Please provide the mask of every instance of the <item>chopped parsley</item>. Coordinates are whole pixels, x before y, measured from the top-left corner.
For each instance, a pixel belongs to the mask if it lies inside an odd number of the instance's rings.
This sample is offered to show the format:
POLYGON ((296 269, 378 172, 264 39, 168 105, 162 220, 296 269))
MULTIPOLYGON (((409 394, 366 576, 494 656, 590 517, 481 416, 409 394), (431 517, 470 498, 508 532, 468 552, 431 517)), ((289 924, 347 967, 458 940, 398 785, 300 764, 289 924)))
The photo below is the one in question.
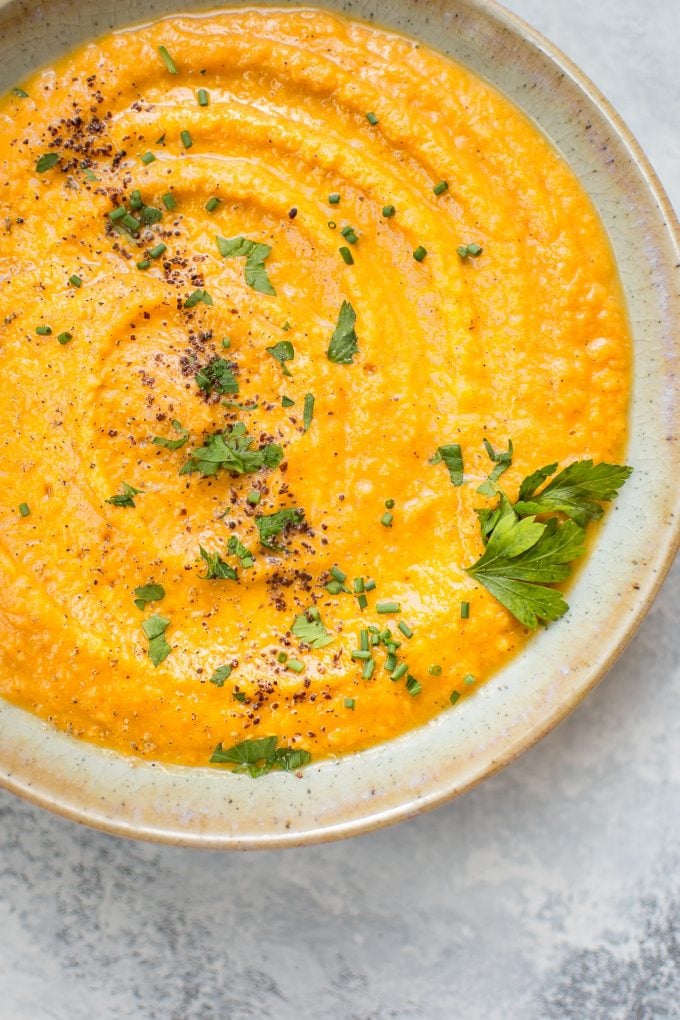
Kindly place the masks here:
POLYGON ((454 486, 459 486, 463 484, 464 476, 464 467, 463 463, 462 450, 460 444, 448 444, 439 447, 434 455, 429 462, 432 464, 443 462, 448 470, 451 481, 454 486))
POLYGON ((165 637, 165 632, 171 621, 156 614, 142 623, 142 628, 149 641, 148 654, 155 668, 171 654, 172 648, 167 641, 165 637))
POLYGON ((69 283, 73 286, 77 288, 82 288, 82 279, 76 274, 72 274, 69 279, 69 283))
POLYGON ((29 96, 28 92, 19 87, 12 88, 13 95, 18 98, 28 98, 29 96))
POLYGON ((283 551, 271 541, 274 536, 284 533, 289 529, 300 525, 304 518, 304 511, 298 508, 282 509, 272 514, 257 516, 255 522, 259 533, 260 543, 266 548, 278 551, 283 551))
POLYGON ((195 374, 195 380, 200 389, 209 395, 215 392, 226 395, 239 394, 239 385, 234 375, 233 366, 220 356, 215 356, 202 368, 195 374))
POLYGON ((36 164, 36 172, 41 174, 53 168, 59 162, 61 157, 59 153, 49 152, 40 156, 36 164))
POLYGON ((356 314, 352 306, 348 301, 344 300, 341 307, 336 327, 332 335, 327 355, 330 361, 339 364, 352 364, 354 356, 358 353, 358 340, 355 330, 356 314))
POLYGON ((248 569, 253 567, 255 562, 253 554, 244 546, 236 536, 230 536, 227 548, 229 554, 237 557, 240 561, 242 569, 248 569))
POLYGON ((217 668, 209 679, 210 683, 218 687, 222 687, 231 674, 232 672, 232 667, 228 665, 224 665, 217 668))
POLYGON ((246 773, 255 779, 274 770, 294 771, 308 764, 311 760, 311 755, 308 751, 287 746, 277 747, 278 736, 270 736, 257 739, 243 741, 228 749, 224 749, 221 743, 216 746, 209 760, 215 764, 234 764, 233 772, 246 773))
POLYGON ((217 248, 223 257, 246 257, 245 280, 248 285, 258 292, 274 296, 276 292, 268 277, 264 263, 270 254, 272 249, 270 245, 254 241, 241 236, 229 240, 216 235, 217 248))
POLYGON ((203 303, 209 306, 213 305, 213 300, 210 294, 205 289, 196 289, 188 296, 184 303, 184 308, 189 309, 193 308, 200 303, 203 303))
POLYGON ((508 440, 508 450, 496 452, 487 439, 485 437, 484 444, 488 456, 495 466, 485 482, 480 485, 476 491, 481 494, 493 497, 498 490, 496 484, 497 480, 505 473, 512 464, 513 452, 513 445, 512 440, 508 440))
POLYGON ((206 573, 201 575, 202 579, 211 580, 221 579, 238 580, 238 575, 235 569, 223 560, 218 552, 209 552, 201 546, 199 546, 200 555, 206 565, 206 573))
POLYGON ((302 642, 313 648, 322 648, 331 643, 334 639, 324 625, 316 609, 310 609, 304 613, 296 616, 290 632, 302 642))
POLYGON ((293 407, 295 404, 295 400, 285 395, 281 399, 281 403, 282 407, 287 408, 293 407))
POLYGON ((303 430, 306 432, 309 428, 312 422, 314 411, 315 399, 312 393, 307 393, 304 398, 303 421, 303 430))
POLYGON ((190 433, 188 429, 184 428, 177 419, 173 419, 171 423, 174 430, 179 434, 179 438, 175 439, 170 439, 163 437, 155 436, 151 442, 155 445, 172 450, 177 450, 183 447, 188 441, 190 433))
POLYGON ((136 505, 134 499, 135 496, 143 493, 143 490, 139 490, 131 486, 127 483, 123 482, 121 487, 123 492, 115 495, 104 501, 114 506, 125 507, 130 507, 134 508, 136 505))
POLYGON ((212 434, 205 439, 203 446, 193 451, 187 462, 180 470, 180 474, 190 474, 199 471, 203 477, 214 475, 222 468, 237 475, 252 473, 264 468, 277 468, 283 458, 283 450, 278 444, 272 443, 266 444, 257 449, 251 449, 255 439, 247 435, 245 423, 235 423, 230 429, 212 434))
POLYGON ((294 360, 295 354, 293 346, 290 341, 285 340, 279 342, 272 346, 265 348, 270 355, 281 364, 284 376, 291 377, 291 373, 286 366, 286 362, 294 360))
POLYGON ((144 611, 150 602, 159 601, 165 597, 166 592, 162 585, 151 582, 151 583, 135 588, 134 591, 135 596, 134 603, 137 608, 144 611))

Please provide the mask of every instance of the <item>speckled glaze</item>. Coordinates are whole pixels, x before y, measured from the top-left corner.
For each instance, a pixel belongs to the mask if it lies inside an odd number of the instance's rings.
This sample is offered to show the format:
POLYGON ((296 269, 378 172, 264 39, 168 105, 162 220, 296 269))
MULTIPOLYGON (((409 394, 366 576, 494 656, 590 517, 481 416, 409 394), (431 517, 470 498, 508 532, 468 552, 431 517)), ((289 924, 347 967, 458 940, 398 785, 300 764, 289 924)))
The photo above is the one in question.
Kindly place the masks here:
MULTIPOLYGON (((677 222, 646 159, 598 92, 566 59, 520 21, 486 0, 352 0, 322 4, 415 35, 470 67, 510 97, 536 121, 576 171, 601 214, 619 263, 635 341, 635 364, 628 461, 636 470, 601 530, 596 547, 571 590, 569 616, 534 639, 522 655, 457 709, 400 739, 355 756, 306 768, 303 779, 277 774, 258 781, 213 770, 158 766, 123 758, 56 733, 30 715, 0 703, 0 784, 38 804, 116 834, 209 848, 268 848, 341 838, 411 816, 456 795, 496 771, 545 734, 589 692, 623 648, 649 606, 673 558, 679 538, 678 485, 680 462, 677 440, 679 394, 676 332, 680 305, 673 275, 680 260, 677 222)), ((8 87, 38 65, 111 28, 204 6, 185 0, 124 0, 81 4, 76 0, 0 0, 0 88, 8 87)))

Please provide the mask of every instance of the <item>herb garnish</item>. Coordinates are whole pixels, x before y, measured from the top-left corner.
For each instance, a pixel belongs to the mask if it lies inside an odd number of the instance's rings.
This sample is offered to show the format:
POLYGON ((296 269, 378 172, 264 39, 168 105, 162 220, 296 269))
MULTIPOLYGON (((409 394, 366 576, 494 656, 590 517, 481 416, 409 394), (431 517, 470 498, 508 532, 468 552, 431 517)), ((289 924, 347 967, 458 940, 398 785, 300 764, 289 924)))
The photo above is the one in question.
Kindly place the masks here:
POLYGON ((193 451, 187 462, 180 471, 180 475, 200 472, 204 478, 216 474, 221 467, 235 474, 253 473, 263 468, 276 468, 283 460, 283 450, 278 444, 272 443, 263 446, 256 450, 251 449, 254 439, 247 435, 245 424, 236 422, 228 431, 215 433, 207 437, 203 446, 193 451))
POLYGON ((239 558, 242 569, 248 569, 253 567, 255 562, 253 554, 245 547, 235 535, 230 536, 227 548, 229 554, 233 555, 239 558))
POLYGON ((184 428, 178 420, 173 419, 171 423, 173 428, 181 437, 177 439, 168 439, 164 437, 157 436, 153 437, 152 444, 172 450, 177 450, 183 447, 188 441, 190 433, 188 429, 184 428))
POLYGON ((290 632, 301 641, 313 648, 319 649, 333 642, 334 638, 324 626, 317 609, 313 608, 301 614, 296 616, 290 632))
POLYGON ((222 744, 218 743, 209 760, 213 764, 234 764, 234 772, 245 772, 255 779, 275 769, 283 771, 294 771, 311 762, 311 754, 306 750, 283 746, 277 748, 278 736, 271 736, 252 740, 247 740, 225 750, 222 744))
POLYGON ((356 314, 352 306, 348 301, 344 300, 341 307, 336 327, 332 335, 327 355, 330 361, 339 364, 352 364, 354 356, 358 353, 358 339, 354 328, 356 320, 356 314))
POLYGON ((203 303, 209 306, 213 305, 213 300, 210 294, 205 289, 196 289, 187 298, 184 303, 184 308, 190 309, 201 303, 203 303))
POLYGON ((261 544, 266 548, 278 551, 283 551, 280 547, 273 544, 272 540, 274 536, 285 532, 288 528, 299 526, 304 518, 304 511, 299 508, 282 509, 272 514, 257 516, 255 522, 258 530, 261 544))
POLYGON ((213 392, 224 394, 239 394, 239 385, 233 373, 233 366, 220 356, 215 356, 202 368, 195 374, 195 380, 198 386, 209 395, 213 392))
POLYGON ((25 502, 22 502, 18 507, 20 515, 23 518, 30 516, 31 512, 29 505, 25 502))
POLYGON ((303 421, 303 429, 306 433, 310 426, 313 418, 315 401, 314 395, 310 393, 306 393, 304 398, 303 421))
POLYGON ((479 486, 476 491, 481 494, 493 497, 498 490, 495 483, 508 468, 512 465, 513 451, 513 445, 512 440, 508 440, 508 450, 496 452, 488 440, 484 438, 484 445, 490 460, 496 465, 488 477, 486 481, 479 486))
POLYGON ((136 597, 134 601, 135 606, 141 610, 145 610, 147 606, 150 602, 159 601, 165 597, 166 592, 162 585, 151 582, 151 583, 135 588, 134 593, 136 597))
POLYGON ((60 154, 52 152, 46 153, 40 156, 36 164, 36 173, 43 173, 54 167, 60 160, 60 154))
POLYGON ((122 493, 113 496, 104 501, 114 506, 125 507, 135 507, 134 496, 142 494, 144 490, 139 490, 131 486, 127 482, 122 482, 122 493))
POLYGON ((201 546, 199 546, 200 555, 206 565, 206 573, 201 575, 202 579, 210 580, 219 579, 223 579, 238 580, 238 575, 235 569, 228 564, 223 560, 218 552, 209 552, 201 546))
POLYGON ((219 252, 224 257, 246 257, 245 274, 245 282, 256 291, 275 296, 276 292, 270 281, 264 264, 272 249, 270 245, 254 241, 241 236, 229 240, 216 235, 216 240, 219 252))
POLYGON ((459 486, 463 484, 464 476, 464 469, 461 446, 458 444, 448 444, 439 447, 434 455, 429 462, 431 464, 436 464, 444 462, 448 470, 452 484, 455 486, 459 486))
POLYGON ((444 180, 440 180, 432 189, 435 195, 438 196, 448 191, 449 187, 448 182, 444 180))
POLYGON ((583 527, 590 521, 601 518, 604 512, 599 503, 613 500, 621 487, 632 472, 632 468, 604 463, 594 465, 591 459, 573 463, 561 471, 540 493, 536 494, 537 489, 557 468, 556 464, 546 466, 526 478, 520 487, 518 500, 513 509, 520 517, 551 512, 562 512, 583 527))
POLYGON ((218 687, 222 687, 231 674, 232 672, 232 667, 228 665, 224 665, 217 668, 209 679, 209 682, 218 687))
POLYGON ((294 360, 295 354, 293 346, 290 341, 280 341, 273 346, 265 348, 270 355, 282 365, 283 376, 292 377, 291 373, 286 366, 286 362, 294 360))
POLYGON ((466 245, 462 245, 457 248, 457 252, 461 259, 466 259, 469 257, 478 258, 483 252, 483 248, 474 242, 466 245))
POLYGON ((155 667, 165 660, 171 652, 172 648, 165 638, 165 632, 171 621, 156 614, 142 623, 142 628, 149 641, 148 655, 155 667))
POLYGON ((421 262, 424 260, 427 254, 427 250, 424 246, 420 245, 413 251, 413 257, 416 261, 421 262))
POLYGON ((345 264, 350 266, 354 264, 354 259, 350 249, 345 246, 342 246, 338 249, 345 264))
POLYGON ((28 98, 29 96, 28 92, 19 87, 12 88, 12 94, 18 98, 28 98))
POLYGON ((174 61, 165 46, 162 45, 158 47, 158 51, 168 72, 174 75, 178 73, 178 70, 174 61))

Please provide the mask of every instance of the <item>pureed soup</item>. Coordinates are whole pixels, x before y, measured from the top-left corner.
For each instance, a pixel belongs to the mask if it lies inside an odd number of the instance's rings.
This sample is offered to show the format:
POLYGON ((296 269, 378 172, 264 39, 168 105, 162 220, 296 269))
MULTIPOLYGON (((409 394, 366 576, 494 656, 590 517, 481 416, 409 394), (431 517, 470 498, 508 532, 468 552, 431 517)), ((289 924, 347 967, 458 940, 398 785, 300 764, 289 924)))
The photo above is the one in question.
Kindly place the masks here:
POLYGON ((532 124, 487 83, 413 40, 313 9, 257 9, 173 19, 107 36, 34 76, 7 96, 0 107, 2 269, 0 366, 1 524, 0 692, 64 731, 127 754, 191 765, 222 762, 257 774, 366 748, 418 725, 472 693, 519 649, 537 625, 557 620, 568 608, 558 586, 583 551, 584 530, 622 485, 631 346, 619 283, 604 231, 578 180, 532 124))

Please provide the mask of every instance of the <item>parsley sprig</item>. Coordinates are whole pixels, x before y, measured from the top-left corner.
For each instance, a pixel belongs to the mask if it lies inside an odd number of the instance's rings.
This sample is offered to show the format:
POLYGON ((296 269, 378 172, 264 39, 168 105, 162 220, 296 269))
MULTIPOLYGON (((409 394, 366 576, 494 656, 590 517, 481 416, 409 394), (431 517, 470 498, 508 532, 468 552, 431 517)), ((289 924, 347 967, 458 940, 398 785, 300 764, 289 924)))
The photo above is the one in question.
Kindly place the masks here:
POLYGON ((276 295, 276 291, 270 281, 264 264, 272 250, 271 246, 242 236, 229 239, 216 236, 217 247, 222 257, 245 257, 246 261, 244 274, 246 283, 256 291, 270 295, 276 295))
POLYGON ((221 468, 238 475, 253 473, 264 468, 276 468, 283 460, 283 449, 276 443, 265 444, 258 449, 252 449, 254 439, 247 435, 245 424, 236 422, 230 429, 210 435, 205 439, 203 446, 193 451, 185 465, 180 470, 180 475, 198 472, 204 477, 216 474, 221 468))
POLYGON ((257 739, 243 741, 228 749, 224 749, 221 743, 217 745, 209 759, 211 763, 234 765, 233 772, 246 773, 255 778, 265 775, 275 769, 290 772, 298 769, 311 762, 311 755, 308 751, 287 746, 277 747, 278 736, 269 736, 257 739))

